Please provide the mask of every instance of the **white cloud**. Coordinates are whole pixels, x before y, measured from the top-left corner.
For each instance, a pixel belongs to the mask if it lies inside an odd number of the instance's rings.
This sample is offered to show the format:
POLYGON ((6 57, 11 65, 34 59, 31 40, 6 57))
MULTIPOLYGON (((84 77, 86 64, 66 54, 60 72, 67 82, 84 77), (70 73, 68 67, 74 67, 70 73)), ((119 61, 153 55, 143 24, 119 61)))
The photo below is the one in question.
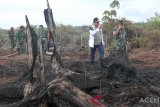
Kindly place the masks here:
POLYGON ((121 6, 119 10, 118 9, 119 14, 118 15, 123 17, 124 16, 133 21, 147 21, 145 20, 151 17, 154 16, 155 11, 156 12, 160 12, 160 8, 159 7, 160 1, 158 0, 131 0, 125 1, 127 0, 121 0, 120 2, 121 6))
MULTIPOLYGON (((69 24, 74 25, 88 25, 92 23, 93 18, 97 16, 97 17, 102 18, 102 15, 105 10, 109 8, 109 2, 110 4, 112 0, 94 0, 96 1, 90 0, 48 0, 50 1, 50 5, 53 10, 53 13, 56 24, 57 23, 69 24)), ((31 24, 33 24, 37 25, 41 24, 45 25, 43 11, 43 9, 47 7, 46 4, 46 0, 0 0, 1 4, 0 5, 0 11, 1 15, 0 20, 0 27, 3 28, 10 28, 10 26, 16 26, 16 27, 22 24, 25 25, 25 20, 24 15, 27 14, 31 24)), ((158 0, 119 0, 120 2, 120 8, 118 11, 118 17, 125 17, 133 21, 144 21, 148 18, 153 16, 155 11, 156 12, 160 12, 160 8, 159 7, 160 1, 158 0)))

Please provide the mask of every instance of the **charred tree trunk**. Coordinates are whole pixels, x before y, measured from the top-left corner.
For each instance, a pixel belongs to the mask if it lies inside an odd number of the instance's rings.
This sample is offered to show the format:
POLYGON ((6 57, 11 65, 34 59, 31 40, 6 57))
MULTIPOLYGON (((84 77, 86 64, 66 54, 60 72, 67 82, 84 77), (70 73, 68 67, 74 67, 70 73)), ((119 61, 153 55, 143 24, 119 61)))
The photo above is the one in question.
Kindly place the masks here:
MULTIPOLYGON (((55 96, 54 95, 58 96, 64 100, 69 102, 69 103, 73 104, 74 107, 95 107, 99 106, 94 103, 90 101, 92 100, 90 99, 94 99, 91 96, 85 93, 78 88, 66 78, 59 78, 61 79, 56 79, 54 80, 50 83, 49 84, 50 86, 48 87, 48 91, 51 96, 55 96)), ((105 107, 105 105, 101 104, 101 106, 105 107)))
POLYGON ((62 66, 61 57, 60 59, 59 53, 57 49, 58 48, 57 45, 58 47, 56 36, 56 26, 53 18, 52 9, 50 8, 49 1, 47 0, 47 9, 44 9, 44 15, 46 24, 48 29, 51 33, 51 38, 53 42, 54 45, 53 54, 51 57, 52 61, 52 65, 56 73, 57 73, 57 72, 62 66))
POLYGON ((43 85, 45 78, 45 71, 44 66, 43 53, 41 40, 39 38, 38 42, 39 52, 39 59, 40 63, 41 77, 41 82, 43 85))
POLYGON ((30 74, 30 81, 32 84, 33 78, 33 70, 35 63, 38 52, 37 40, 37 36, 34 30, 32 30, 34 29, 30 27, 30 24, 28 19, 26 15, 25 17, 26 19, 27 33, 27 39, 28 53, 28 66, 30 74))

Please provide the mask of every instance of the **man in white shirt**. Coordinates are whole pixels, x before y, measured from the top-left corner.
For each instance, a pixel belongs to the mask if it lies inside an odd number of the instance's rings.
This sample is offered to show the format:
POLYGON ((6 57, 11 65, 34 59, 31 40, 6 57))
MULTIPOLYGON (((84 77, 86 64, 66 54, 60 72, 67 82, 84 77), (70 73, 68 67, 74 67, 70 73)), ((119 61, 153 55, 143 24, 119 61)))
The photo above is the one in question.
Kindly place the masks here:
POLYGON ((100 22, 99 18, 95 17, 93 20, 93 23, 89 30, 89 46, 91 49, 91 64, 94 64, 94 59, 96 58, 94 58, 97 47, 99 51, 99 61, 103 61, 102 60, 104 56, 104 44, 105 44, 103 40, 103 36, 102 27, 99 23, 100 22))

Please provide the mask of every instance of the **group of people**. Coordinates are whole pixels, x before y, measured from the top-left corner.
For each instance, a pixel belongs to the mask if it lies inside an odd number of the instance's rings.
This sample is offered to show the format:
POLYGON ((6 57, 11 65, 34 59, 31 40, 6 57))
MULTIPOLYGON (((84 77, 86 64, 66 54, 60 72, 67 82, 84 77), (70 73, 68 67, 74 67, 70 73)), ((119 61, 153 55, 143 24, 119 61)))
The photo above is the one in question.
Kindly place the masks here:
MULTIPOLYGON (((11 51, 16 51, 20 54, 22 53, 26 53, 27 51, 27 34, 26 34, 24 26, 20 26, 17 32, 15 32, 13 27, 11 27, 11 28, 8 32, 8 34, 10 42, 10 47, 11 51)), ((42 45, 42 47, 43 53, 47 51, 49 51, 50 45, 51 32, 45 30, 43 26, 44 25, 40 25, 38 28, 37 32, 36 32, 39 39, 41 39, 42 45)))
POLYGON ((10 39, 10 45, 11 51, 15 51, 14 50, 18 51, 19 55, 21 53, 25 53, 26 51, 26 46, 27 38, 26 34, 24 30, 24 26, 20 26, 19 30, 16 32, 15 32, 13 27, 12 26, 9 32, 8 30, 9 41, 10 39))
MULTIPOLYGON (((104 56, 104 46, 105 44, 103 39, 103 35, 102 26, 101 27, 99 18, 95 17, 93 20, 93 23, 89 30, 89 44, 91 56, 90 54, 91 62, 91 64, 94 65, 95 55, 96 50, 98 47, 99 53, 99 61, 101 62, 104 56)), ((27 44, 26 46, 27 39, 26 32, 25 34, 24 27, 22 26, 20 26, 19 31, 15 33, 13 27, 11 27, 10 31, 8 33, 10 40, 10 44, 12 52, 14 48, 18 51, 19 55, 20 53, 24 53, 26 52, 27 44)), ((119 20, 117 21, 117 25, 113 30, 113 35, 115 39, 115 45, 117 50, 124 50, 126 39, 126 32, 125 28, 123 24, 123 20, 119 20)), ((43 52, 49 51, 50 44, 51 32, 47 31, 45 31, 43 25, 40 25, 38 30, 37 32, 38 38, 42 39, 41 40, 43 52)))
MULTIPOLYGON (((99 62, 101 63, 104 56, 104 48, 105 44, 103 39, 103 35, 102 26, 101 27, 99 18, 96 17, 93 19, 93 23, 89 30, 89 39, 90 55, 90 60, 92 65, 94 65, 95 61, 94 62, 95 58, 95 53, 97 48, 98 48, 99 54, 99 62)), ((126 41, 126 32, 125 28, 123 24, 123 19, 119 19, 121 20, 117 20, 117 26, 113 29, 113 33, 115 44, 116 50, 123 50, 121 51, 125 50, 126 44, 125 45, 126 41)))

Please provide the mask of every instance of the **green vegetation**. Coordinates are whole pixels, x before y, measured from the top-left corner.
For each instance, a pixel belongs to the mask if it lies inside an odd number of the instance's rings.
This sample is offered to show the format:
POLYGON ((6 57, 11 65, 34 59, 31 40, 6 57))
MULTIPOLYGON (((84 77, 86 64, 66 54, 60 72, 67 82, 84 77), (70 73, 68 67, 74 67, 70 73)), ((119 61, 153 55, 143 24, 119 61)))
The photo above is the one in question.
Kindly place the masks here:
POLYGON ((0 40, 5 39, 6 39, 7 31, 3 29, 0 29, 0 40))
POLYGON ((4 42, 5 44, 7 40, 7 30, 1 29, 0 30, 0 48, 3 44, 4 46, 4 42))
POLYGON ((134 29, 134 33, 131 35, 135 35, 132 40, 133 44, 131 45, 134 46, 136 48, 142 47, 145 48, 149 48, 149 49, 153 48, 157 48, 159 44, 158 41, 160 37, 160 15, 157 13, 155 13, 155 16, 150 18, 146 23, 142 22, 143 23, 136 23, 132 24, 134 25, 132 29, 133 31, 134 29))
MULTIPOLYGON (((148 21, 146 22, 133 23, 130 21, 126 19, 124 23, 126 27, 127 33, 127 38, 129 42, 131 48, 141 48, 139 47, 148 48, 156 48, 158 43, 158 41, 160 34, 160 15, 156 13, 155 12, 155 16, 148 19, 148 21)), ((57 29, 56 34, 57 32, 57 39, 59 43, 60 43, 64 46, 72 46, 79 45, 79 46, 83 45, 88 46, 88 32, 89 26, 75 26, 59 24, 58 26, 57 24, 57 29)), ((113 41, 113 37, 111 33, 112 32, 111 27, 115 23, 111 23, 110 26, 104 22, 103 25, 104 36, 108 38, 104 40, 106 41, 110 41, 110 43, 107 43, 107 47, 112 47, 114 46, 113 41)), ((0 29, 0 40, 2 45, 2 42, 7 40, 7 31, 8 30, 0 29)), ((37 27, 35 25, 34 27, 35 31, 37 27)))
POLYGON ((62 45, 66 46, 69 45, 74 45, 72 46, 77 45, 87 45, 88 39, 87 41, 88 37, 89 33, 88 34, 89 26, 75 26, 75 27, 70 25, 66 25, 60 24, 61 25, 57 25, 57 30, 56 32, 57 36, 57 40, 60 42, 62 42, 62 45))

